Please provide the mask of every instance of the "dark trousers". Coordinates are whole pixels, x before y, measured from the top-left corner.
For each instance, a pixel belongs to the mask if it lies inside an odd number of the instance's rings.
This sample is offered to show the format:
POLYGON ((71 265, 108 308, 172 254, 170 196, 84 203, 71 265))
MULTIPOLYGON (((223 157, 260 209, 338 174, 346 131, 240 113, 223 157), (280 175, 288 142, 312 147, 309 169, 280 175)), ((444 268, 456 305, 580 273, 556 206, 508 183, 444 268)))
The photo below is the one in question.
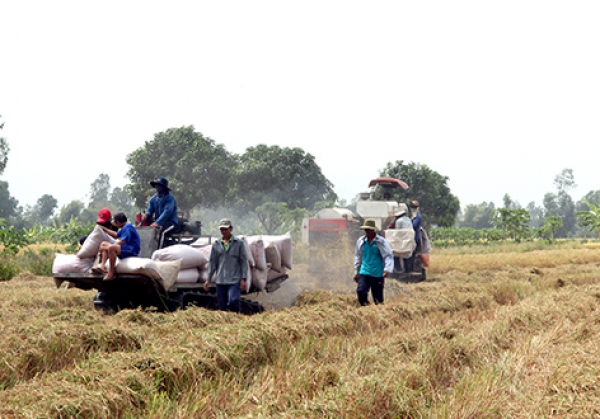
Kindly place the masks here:
POLYGON ((224 311, 240 312, 240 298, 241 292, 239 283, 234 284, 216 284, 217 299, 219 310, 224 311))
POLYGON ((410 266, 410 270, 412 270, 412 266, 413 259, 409 258, 406 259, 398 257, 394 257, 394 272, 396 273, 403 272, 407 272, 409 271, 408 267, 410 266))
POLYGON ((405 272, 407 272, 408 273, 413 271, 414 269, 414 252, 409 258, 405 259, 404 258, 404 262, 405 272))
POLYGON ((357 278, 357 294, 359 302, 361 306, 367 305, 369 304, 368 297, 369 290, 370 290, 375 304, 382 304, 384 301, 384 277, 374 277, 366 275, 359 274, 357 278))
POLYGON ((416 254, 420 249, 420 242, 417 242, 416 245, 415 249, 410 257, 404 260, 405 271, 408 272, 413 272, 414 270, 414 262, 416 254))

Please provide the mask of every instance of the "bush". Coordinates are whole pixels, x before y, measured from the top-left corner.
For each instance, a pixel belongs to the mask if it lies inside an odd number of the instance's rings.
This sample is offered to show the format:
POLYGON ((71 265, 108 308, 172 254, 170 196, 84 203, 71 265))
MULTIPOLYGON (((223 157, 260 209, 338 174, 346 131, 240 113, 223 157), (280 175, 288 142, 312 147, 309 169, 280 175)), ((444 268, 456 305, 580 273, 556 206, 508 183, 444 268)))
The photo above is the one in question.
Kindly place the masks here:
POLYGON ((25 250, 24 254, 19 258, 19 264, 23 270, 26 270, 35 275, 42 276, 52 276, 52 267, 54 259, 54 250, 45 247, 38 250, 39 254, 30 249, 25 250))
POLYGON ((0 258, 0 281, 6 281, 10 280, 14 277, 20 273, 19 267, 16 263, 13 258, 3 255, 0 258))

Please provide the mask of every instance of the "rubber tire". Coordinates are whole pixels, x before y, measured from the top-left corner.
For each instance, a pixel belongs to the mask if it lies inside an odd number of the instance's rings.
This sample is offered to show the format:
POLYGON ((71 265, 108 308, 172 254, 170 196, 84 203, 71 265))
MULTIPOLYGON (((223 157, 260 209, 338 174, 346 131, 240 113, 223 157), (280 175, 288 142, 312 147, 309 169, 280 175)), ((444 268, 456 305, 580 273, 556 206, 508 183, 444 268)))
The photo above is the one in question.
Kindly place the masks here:
POLYGON ((100 291, 94 295, 93 303, 96 310, 101 311, 108 313, 115 313, 119 311, 119 305, 116 299, 111 295, 109 293, 100 291))

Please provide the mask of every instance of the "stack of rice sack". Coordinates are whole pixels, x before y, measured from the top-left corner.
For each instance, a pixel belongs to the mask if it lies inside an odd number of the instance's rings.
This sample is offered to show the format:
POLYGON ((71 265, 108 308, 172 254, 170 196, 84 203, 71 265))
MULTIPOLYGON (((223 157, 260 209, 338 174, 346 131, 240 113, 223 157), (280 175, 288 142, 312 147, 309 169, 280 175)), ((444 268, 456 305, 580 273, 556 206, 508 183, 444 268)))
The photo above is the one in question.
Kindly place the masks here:
MULTIPOLYGON (((199 242, 191 246, 185 245, 175 245, 154 251, 150 259, 135 257, 123 259, 117 259, 116 269, 117 273, 143 274, 157 280, 167 290, 177 283, 204 283, 208 278, 210 256, 212 245, 205 242, 199 242)), ((292 269, 292 242, 290 233, 278 236, 238 236, 244 243, 248 257, 248 272, 246 292, 249 292, 253 285, 256 290, 264 291, 267 283, 287 274, 287 269, 292 269)), ((56 254, 53 266, 53 273, 88 273, 94 264, 95 259, 98 255, 100 243, 104 241, 116 242, 98 225, 88 237, 77 254, 68 255, 56 254)), ((62 281, 55 279, 57 289, 62 281)), ((219 236, 214 238, 210 241, 220 240, 219 236)), ((210 279, 214 282, 214 277, 210 279)))
MULTIPOLYGON (((80 249, 76 254, 55 254, 55 258, 52 270, 53 274, 70 273, 88 273, 94 264, 99 252, 100 244, 105 241, 115 244, 116 240, 108 235, 100 226, 96 226, 87 238, 80 249)), ((181 264, 181 260, 160 261, 156 261, 146 258, 133 257, 124 259, 117 259, 116 270, 117 274, 140 274, 145 275, 158 281, 166 289, 170 288, 175 282, 179 272, 181 264)), ((55 283, 57 288, 61 286, 62 280, 55 278, 55 283)))
POLYGON ((151 258, 155 261, 170 261, 181 260, 181 266, 176 279, 175 283, 203 283, 206 279, 208 272, 208 265, 210 253, 207 255, 205 251, 191 246, 178 244, 154 251, 151 258))
POLYGON ((80 249, 76 254, 55 254, 52 271, 54 273, 87 273, 91 269, 98 254, 100 245, 104 240, 114 244, 115 240, 109 236, 100 226, 96 226, 87 238, 80 249))
POLYGON ((249 262, 251 254, 253 260, 253 264, 249 270, 252 283, 257 290, 264 291, 267 283, 286 274, 288 269, 292 269, 292 242, 290 232, 279 236, 240 236, 244 242, 248 244, 249 252, 249 262))

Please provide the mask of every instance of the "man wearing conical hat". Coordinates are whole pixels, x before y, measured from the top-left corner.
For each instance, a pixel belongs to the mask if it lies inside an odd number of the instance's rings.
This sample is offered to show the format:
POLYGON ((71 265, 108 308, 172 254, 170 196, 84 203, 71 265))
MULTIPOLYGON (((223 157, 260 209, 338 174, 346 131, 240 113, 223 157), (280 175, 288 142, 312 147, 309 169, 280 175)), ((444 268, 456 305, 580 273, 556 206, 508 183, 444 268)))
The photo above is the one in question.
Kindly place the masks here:
POLYGON ((368 296, 370 290, 375 304, 382 304, 384 301, 384 281, 388 274, 393 272, 394 265, 393 254, 389 244, 384 237, 377 234, 375 220, 366 220, 360 228, 365 231, 365 235, 361 237, 357 240, 355 251, 355 274, 354 279, 357 284, 357 294, 359 303, 363 306, 369 304, 368 296))

